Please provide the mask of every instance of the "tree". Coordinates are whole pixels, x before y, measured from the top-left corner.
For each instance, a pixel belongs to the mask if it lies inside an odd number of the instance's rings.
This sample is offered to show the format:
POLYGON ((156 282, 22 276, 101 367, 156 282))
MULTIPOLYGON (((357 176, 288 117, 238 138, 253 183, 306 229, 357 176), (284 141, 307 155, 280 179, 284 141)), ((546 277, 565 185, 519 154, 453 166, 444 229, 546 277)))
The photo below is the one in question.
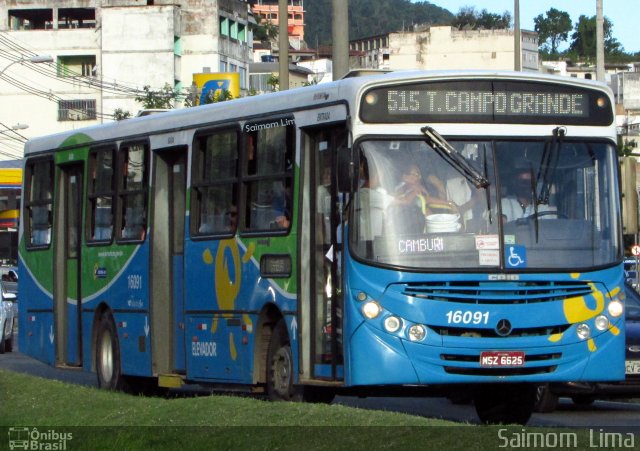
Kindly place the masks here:
POLYGON ((475 8, 467 6, 469 7, 462 7, 456 15, 451 24, 454 27, 460 30, 465 29, 475 29, 477 25, 477 14, 475 8))
POLYGON ((221 102, 235 99, 232 94, 229 90, 223 89, 221 90, 209 90, 206 95, 204 100, 204 104, 208 104, 221 102))
POLYGON ((484 9, 480 12, 477 12, 474 7, 462 7, 451 23, 452 26, 460 30, 467 29, 477 30, 478 29, 508 29, 511 23, 511 14, 506 10, 502 15, 491 13, 484 9))
POLYGON ((262 42, 272 42, 277 40, 279 34, 279 30, 278 26, 274 25, 269 19, 257 25, 254 29, 254 39, 258 40, 262 42))
POLYGON ((572 29, 572 24, 569 13, 552 8, 546 12, 546 18, 541 14, 534 18, 535 30, 539 35, 539 40, 541 47, 551 55, 557 55, 560 43, 568 41, 569 33, 572 29))
POLYGON ((173 102, 178 98, 178 94, 168 83, 161 89, 156 91, 152 90, 149 85, 143 87, 144 94, 135 97, 135 101, 141 103, 144 109, 173 109, 174 105, 173 102))
POLYGON ((118 108, 114 110, 113 116, 114 120, 119 121, 130 118, 132 114, 128 111, 126 111, 121 108, 118 108))
POLYGON ((274 74, 270 74, 266 81, 267 84, 271 87, 272 91, 278 91, 279 89, 279 76, 278 76, 274 74))
MULTIPOLYGON (((569 51, 580 58, 590 58, 595 59, 596 53, 596 15, 590 18, 586 16, 581 15, 575 27, 575 31, 572 35, 572 42, 570 46, 569 51)), ((612 24, 606 16, 604 19, 604 49, 606 55, 619 55, 623 53, 623 49, 620 43, 616 39, 612 37, 612 24)))
POLYGON ((501 15, 493 13, 489 13, 486 9, 483 9, 479 15, 478 20, 478 29, 508 29, 511 24, 511 15, 507 10, 501 15))

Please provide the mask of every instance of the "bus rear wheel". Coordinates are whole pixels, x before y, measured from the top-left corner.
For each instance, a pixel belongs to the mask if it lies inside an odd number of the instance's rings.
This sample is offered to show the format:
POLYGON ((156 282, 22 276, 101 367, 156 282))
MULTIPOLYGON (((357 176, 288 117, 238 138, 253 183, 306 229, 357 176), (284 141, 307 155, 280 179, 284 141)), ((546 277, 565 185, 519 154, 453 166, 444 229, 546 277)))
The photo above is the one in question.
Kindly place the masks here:
POLYGON ((273 331, 269 345, 267 361, 267 394, 270 400, 301 401, 301 397, 300 390, 294 386, 294 373, 293 358, 285 320, 279 320, 273 331))
POLYGON ((99 387, 104 389, 113 390, 124 390, 124 379, 121 373, 120 353, 117 333, 115 325, 111 315, 106 314, 101 317, 99 322, 96 337, 96 367, 99 387))
POLYGON ((531 416, 533 411, 536 398, 536 385, 530 384, 492 384, 488 385, 479 385, 474 392, 474 402, 476 410, 481 422, 485 424, 518 424, 525 425, 531 416))

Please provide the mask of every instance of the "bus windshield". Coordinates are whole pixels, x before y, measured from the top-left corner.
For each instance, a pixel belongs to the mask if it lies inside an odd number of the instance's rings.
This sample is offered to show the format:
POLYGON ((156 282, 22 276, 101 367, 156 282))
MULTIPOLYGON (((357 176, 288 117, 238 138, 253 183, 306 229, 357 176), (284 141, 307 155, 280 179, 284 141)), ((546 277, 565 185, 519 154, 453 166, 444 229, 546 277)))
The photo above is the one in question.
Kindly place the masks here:
POLYGON ((567 139, 561 134, 538 139, 454 140, 448 141, 474 170, 490 183, 485 187, 476 187, 455 164, 442 158, 424 139, 360 141, 359 183, 353 203, 353 219, 350 224, 350 243, 356 257, 377 264, 419 269, 423 268, 449 270, 461 269, 485 271, 491 267, 507 270, 565 270, 569 268, 590 268, 612 264, 620 258, 619 203, 616 195, 617 171, 614 145, 603 141, 567 139))

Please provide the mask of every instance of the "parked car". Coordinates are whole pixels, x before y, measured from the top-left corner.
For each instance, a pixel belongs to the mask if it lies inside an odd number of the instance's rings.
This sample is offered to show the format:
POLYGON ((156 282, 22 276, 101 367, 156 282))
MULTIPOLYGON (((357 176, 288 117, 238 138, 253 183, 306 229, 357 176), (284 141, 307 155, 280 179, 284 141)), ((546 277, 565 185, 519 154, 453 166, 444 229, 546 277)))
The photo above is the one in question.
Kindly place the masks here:
POLYGON ((625 281, 625 288, 626 297, 625 304, 626 354, 625 358, 626 376, 624 381, 618 382, 586 383, 581 382, 550 384, 542 385, 538 387, 536 407, 537 412, 551 412, 556 408, 559 396, 570 397, 574 403, 584 405, 591 404, 597 399, 627 398, 640 397, 640 294, 632 285, 630 281, 625 281))
POLYGON ((3 266, 0 270, 2 274, 0 277, 0 354, 7 352, 11 352, 13 348, 14 332, 17 319, 18 310, 17 306, 18 298, 18 291, 17 272, 15 269, 8 269, 3 266), (10 274, 13 270, 13 275, 10 274))

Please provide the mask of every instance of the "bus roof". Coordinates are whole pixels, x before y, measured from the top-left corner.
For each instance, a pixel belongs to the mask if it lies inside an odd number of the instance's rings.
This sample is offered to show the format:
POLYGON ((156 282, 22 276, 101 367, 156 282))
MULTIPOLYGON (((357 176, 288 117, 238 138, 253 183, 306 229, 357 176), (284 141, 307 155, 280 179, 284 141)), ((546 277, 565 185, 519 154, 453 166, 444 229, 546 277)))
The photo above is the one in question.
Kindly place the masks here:
POLYGON ((535 73, 500 71, 427 71, 416 70, 391 72, 347 78, 328 83, 238 99, 190 108, 171 110, 162 113, 132 118, 120 121, 86 127, 31 139, 25 144, 24 157, 56 149, 70 148, 78 145, 77 140, 66 142, 69 138, 84 134, 88 137, 85 143, 119 140, 134 140, 139 137, 222 124, 235 118, 243 120, 255 120, 265 115, 276 115, 311 107, 339 103, 347 103, 352 112, 355 108, 355 102, 360 92, 373 86, 398 83, 409 83, 417 81, 464 79, 517 79, 523 81, 543 81, 602 90, 612 96, 611 90, 603 83, 587 80, 535 73))

